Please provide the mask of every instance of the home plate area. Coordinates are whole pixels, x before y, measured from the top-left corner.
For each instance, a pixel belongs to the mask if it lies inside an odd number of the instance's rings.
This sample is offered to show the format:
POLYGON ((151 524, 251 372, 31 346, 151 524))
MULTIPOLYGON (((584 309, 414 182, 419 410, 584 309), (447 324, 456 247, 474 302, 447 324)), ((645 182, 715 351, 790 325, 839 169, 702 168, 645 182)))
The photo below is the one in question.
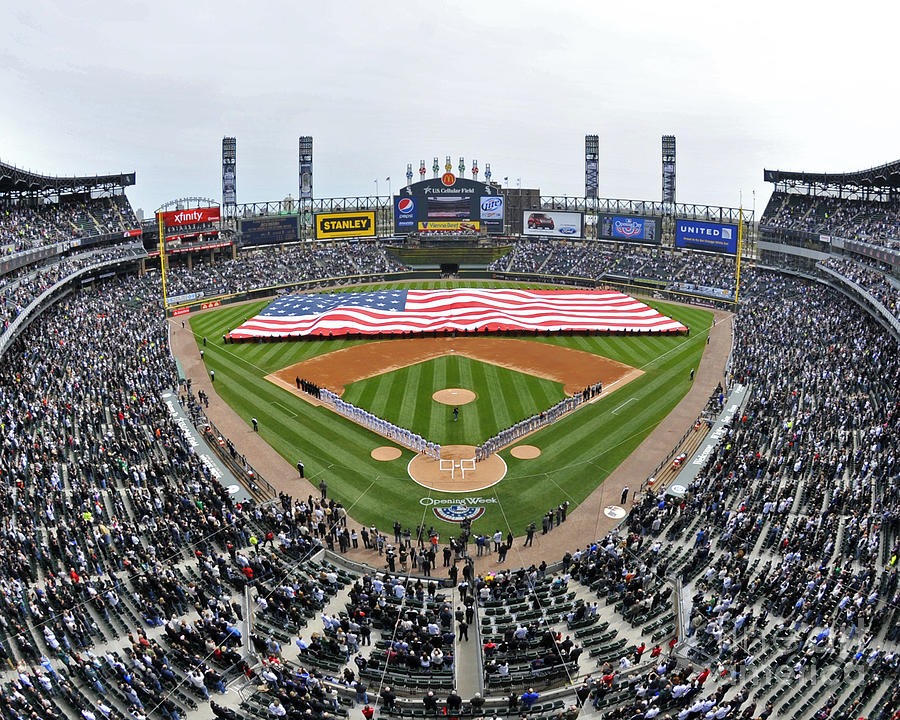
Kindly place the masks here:
POLYGON ((408 464, 408 475, 419 485, 438 492, 467 492, 481 490, 493 486, 505 477, 507 470, 506 462, 496 453, 475 464, 475 447, 470 445, 446 445, 441 447, 441 456, 440 460, 421 454, 416 455, 408 464))

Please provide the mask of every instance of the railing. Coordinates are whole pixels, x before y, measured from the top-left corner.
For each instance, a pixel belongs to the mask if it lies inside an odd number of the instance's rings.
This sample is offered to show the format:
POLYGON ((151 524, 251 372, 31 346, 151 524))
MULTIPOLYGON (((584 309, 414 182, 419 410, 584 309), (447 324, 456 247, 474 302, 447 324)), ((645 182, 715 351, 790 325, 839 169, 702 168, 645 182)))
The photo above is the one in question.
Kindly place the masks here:
POLYGON ((207 444, 254 496, 262 495, 267 499, 273 499, 278 497, 278 490, 257 472, 242 455, 238 455, 236 451, 234 458, 224 445, 227 438, 201 410, 196 415, 191 414, 192 421, 203 437, 207 444), (236 459, 240 457, 240 462, 236 459))
POLYGON ((115 266, 124 262, 140 260, 141 255, 135 255, 113 258, 78 269, 71 274, 59 280, 33 300, 15 319, 0 336, 0 358, 4 355, 20 332, 25 329, 46 304, 73 282, 100 269, 115 266))
POLYGON ((51 245, 28 249, 4 256, 0 260, 0 277, 18 269, 29 265, 40 260, 60 255, 71 247, 69 242, 62 242, 51 245))
POLYGON ((837 279, 843 284, 852 288, 854 292, 864 298, 890 325, 896 333, 900 334, 900 321, 876 298, 867 290, 840 272, 818 263, 817 268, 827 274, 832 276, 837 279))
POLYGON ((649 480, 656 477, 663 468, 675 457, 677 452, 688 437, 694 430, 695 423, 693 421, 681 437, 674 445, 667 456, 661 461, 641 484, 640 492, 643 493, 649 485, 649 480))

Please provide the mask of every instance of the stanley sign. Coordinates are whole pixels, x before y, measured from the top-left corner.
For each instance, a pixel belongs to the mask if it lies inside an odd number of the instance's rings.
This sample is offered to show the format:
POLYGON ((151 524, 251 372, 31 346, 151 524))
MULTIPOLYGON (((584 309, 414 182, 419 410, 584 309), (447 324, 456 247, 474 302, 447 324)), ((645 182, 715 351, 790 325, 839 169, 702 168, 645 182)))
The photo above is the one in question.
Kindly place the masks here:
POLYGON ((320 240, 353 237, 376 237, 375 211, 359 211, 357 212, 333 213, 318 214, 315 216, 316 232, 316 238, 320 240))

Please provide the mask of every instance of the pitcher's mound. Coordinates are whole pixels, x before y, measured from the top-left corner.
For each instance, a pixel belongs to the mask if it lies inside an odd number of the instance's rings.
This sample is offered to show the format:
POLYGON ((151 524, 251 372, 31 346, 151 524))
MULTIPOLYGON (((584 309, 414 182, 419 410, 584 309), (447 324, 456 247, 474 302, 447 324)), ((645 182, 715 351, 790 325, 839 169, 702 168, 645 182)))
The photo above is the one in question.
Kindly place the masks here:
POLYGON ((496 454, 476 463, 473 471, 471 461, 475 455, 475 447, 466 445, 450 445, 441 447, 442 462, 422 454, 417 455, 409 462, 408 469, 410 477, 421 486, 440 492, 468 492, 482 490, 500 482, 508 471, 505 461, 496 454), (452 477, 449 463, 453 463, 452 477), (445 469, 441 470, 442 463, 445 469))
POLYGON ((512 456, 518 459, 534 459, 540 456, 541 450, 536 446, 524 444, 513 447, 510 452, 512 456))
POLYGON ((402 455, 402 451, 399 448, 391 446, 381 446, 372 450, 370 454, 373 459, 381 461, 391 461, 398 458, 402 455))
POLYGON ((436 402, 452 406, 457 406, 467 404, 474 401, 477 396, 473 391, 467 389, 455 388, 446 388, 433 393, 432 397, 436 402))

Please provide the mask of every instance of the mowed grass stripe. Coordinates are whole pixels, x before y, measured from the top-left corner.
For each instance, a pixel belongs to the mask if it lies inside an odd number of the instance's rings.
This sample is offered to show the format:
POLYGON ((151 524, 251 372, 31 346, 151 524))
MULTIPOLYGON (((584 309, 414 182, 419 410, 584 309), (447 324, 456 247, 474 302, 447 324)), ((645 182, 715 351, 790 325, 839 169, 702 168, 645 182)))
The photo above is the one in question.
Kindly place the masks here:
POLYGON ((532 390, 532 385, 540 384, 530 382, 536 378, 521 373, 515 373, 505 377, 505 382, 498 380, 496 386, 500 395, 496 400, 492 398, 492 404, 502 407, 507 411, 500 420, 498 431, 534 414, 534 410, 541 406, 537 405, 532 390))
MULTIPOLYGON (((501 381, 501 369, 496 366, 484 363, 479 363, 472 368, 475 381, 480 383, 488 395, 480 404, 484 406, 483 410, 478 414, 483 418, 482 423, 488 436, 494 435, 501 429, 513 424, 512 419, 514 410, 508 402, 506 387, 507 374, 503 372, 503 381, 501 381)), ((522 419, 523 415, 517 418, 522 419)))
MULTIPOLYGON (((406 381, 397 387, 401 397, 399 411, 401 417, 416 418, 427 411, 427 407, 432 400, 415 391, 419 387, 434 387, 435 367, 428 363, 421 363, 412 367, 406 381)), ((417 422, 407 426, 415 431, 418 426, 417 422)))
POLYGON ((454 435, 457 443, 462 444, 461 438, 471 438, 475 441, 465 444, 477 444, 490 435, 489 434, 480 411, 481 405, 490 401, 486 396, 486 389, 477 384, 473 365, 474 361, 470 361, 466 358, 456 357, 456 363, 457 381, 456 386, 462 388, 469 389, 476 393, 475 403, 467 404, 461 411, 462 425, 454 429, 454 435))

